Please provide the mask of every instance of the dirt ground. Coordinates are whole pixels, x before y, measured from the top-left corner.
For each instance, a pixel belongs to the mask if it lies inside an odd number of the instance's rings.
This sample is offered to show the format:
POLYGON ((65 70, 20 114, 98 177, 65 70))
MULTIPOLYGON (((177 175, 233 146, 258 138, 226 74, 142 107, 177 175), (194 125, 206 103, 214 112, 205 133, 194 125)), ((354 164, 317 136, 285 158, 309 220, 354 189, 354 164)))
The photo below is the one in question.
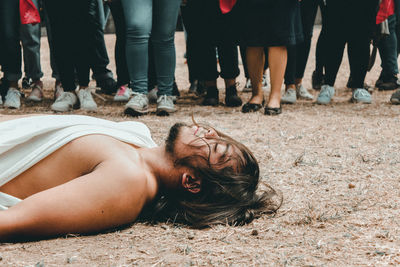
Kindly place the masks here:
MULTIPOLYGON (((157 143, 162 143, 170 126, 177 121, 189 122, 192 111, 198 121, 205 121, 246 144, 255 154, 259 161, 263 180, 282 192, 284 199, 283 205, 275 217, 263 217, 244 227, 219 226, 203 230, 198 230, 166 224, 151 226, 137 223, 125 229, 92 236, 71 236, 39 242, 8 244, 0 244, 0 266, 132 266, 297 266, 375 266, 400 265, 400 181, 400 107, 389 105, 390 92, 374 92, 372 105, 349 104, 351 93, 345 86, 349 72, 346 55, 336 82, 337 92, 331 105, 321 106, 305 101, 284 107, 283 114, 276 117, 265 116, 261 113, 242 114, 240 108, 214 107, 201 107, 200 100, 187 97, 187 68, 183 59, 184 50, 183 33, 177 33, 177 65, 176 78, 183 97, 178 100, 178 112, 168 117, 157 117, 153 113, 138 119, 149 126, 157 143)), ((38 106, 25 104, 21 110, 0 110, 1 114, 50 113, 53 81, 50 70, 47 39, 42 38, 42 62, 45 75, 44 79, 47 99, 38 106)), ((106 103, 96 97, 100 112, 90 115, 113 120, 131 120, 123 114, 123 104, 114 104, 108 96, 106 103)), ((304 84, 309 88, 311 75, 314 65, 315 40, 320 28, 316 28, 304 84)), ((368 73, 366 82, 372 86, 380 73, 379 57, 373 71, 368 73)), ((106 39, 111 59, 111 68, 115 71, 113 52, 114 35, 107 35, 106 39)), ((244 102, 250 97, 250 93, 240 93, 244 102)), ((244 79, 242 74, 238 80, 243 88, 244 79)), ((223 100, 223 82, 219 80, 223 100)), ((72 114, 86 114, 75 110, 72 114)))

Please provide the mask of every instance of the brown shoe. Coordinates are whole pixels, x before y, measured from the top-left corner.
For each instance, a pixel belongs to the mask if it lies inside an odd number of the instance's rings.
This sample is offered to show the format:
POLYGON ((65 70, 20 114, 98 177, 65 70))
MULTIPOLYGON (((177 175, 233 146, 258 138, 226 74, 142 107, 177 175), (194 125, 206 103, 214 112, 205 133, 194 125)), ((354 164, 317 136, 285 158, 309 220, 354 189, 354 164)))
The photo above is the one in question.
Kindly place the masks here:
POLYGON ((43 83, 40 81, 36 82, 32 85, 32 90, 30 94, 27 98, 27 101, 37 102, 41 102, 43 99, 43 93, 42 89, 43 87, 43 83))

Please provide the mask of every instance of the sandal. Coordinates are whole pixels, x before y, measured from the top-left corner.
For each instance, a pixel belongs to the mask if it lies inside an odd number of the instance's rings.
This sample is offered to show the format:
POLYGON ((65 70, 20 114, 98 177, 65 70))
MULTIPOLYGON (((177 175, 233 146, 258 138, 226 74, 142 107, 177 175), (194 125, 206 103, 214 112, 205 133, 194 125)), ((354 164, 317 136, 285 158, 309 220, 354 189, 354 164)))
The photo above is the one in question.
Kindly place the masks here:
POLYGON ((255 112, 261 109, 264 105, 265 101, 263 101, 262 104, 250 103, 249 102, 243 105, 242 108, 242 113, 246 113, 255 112))
POLYGON ((273 116, 278 115, 282 113, 282 109, 281 105, 279 108, 271 108, 267 106, 266 105, 264 112, 265 115, 273 116))

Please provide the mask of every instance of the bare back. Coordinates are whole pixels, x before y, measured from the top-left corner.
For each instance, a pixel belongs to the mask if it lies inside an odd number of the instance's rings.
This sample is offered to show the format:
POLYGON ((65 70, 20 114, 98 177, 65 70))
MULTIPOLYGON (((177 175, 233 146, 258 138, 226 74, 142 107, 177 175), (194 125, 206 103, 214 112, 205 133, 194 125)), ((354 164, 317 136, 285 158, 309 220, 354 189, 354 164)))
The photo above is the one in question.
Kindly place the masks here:
POLYGON ((96 231, 131 222, 136 218, 145 204, 155 196, 157 189, 155 178, 146 168, 139 155, 138 148, 108 136, 100 135, 88 135, 73 140, 33 166, 29 169, 1 187, 0 191, 22 199, 23 201, 6 211, 0 211, 0 240, 10 232, 26 235, 36 234, 42 236, 78 232, 82 233, 96 231))

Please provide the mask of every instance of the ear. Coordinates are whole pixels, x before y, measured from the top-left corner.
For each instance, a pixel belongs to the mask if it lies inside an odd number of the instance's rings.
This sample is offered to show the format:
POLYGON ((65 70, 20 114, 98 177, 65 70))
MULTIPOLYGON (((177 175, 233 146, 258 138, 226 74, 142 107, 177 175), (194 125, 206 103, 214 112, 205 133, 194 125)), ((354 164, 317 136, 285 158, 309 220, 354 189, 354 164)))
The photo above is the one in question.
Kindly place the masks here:
POLYGON ((200 192, 201 188, 201 181, 200 179, 195 177, 188 173, 183 173, 182 178, 182 185, 184 189, 190 192, 195 194, 200 192))

